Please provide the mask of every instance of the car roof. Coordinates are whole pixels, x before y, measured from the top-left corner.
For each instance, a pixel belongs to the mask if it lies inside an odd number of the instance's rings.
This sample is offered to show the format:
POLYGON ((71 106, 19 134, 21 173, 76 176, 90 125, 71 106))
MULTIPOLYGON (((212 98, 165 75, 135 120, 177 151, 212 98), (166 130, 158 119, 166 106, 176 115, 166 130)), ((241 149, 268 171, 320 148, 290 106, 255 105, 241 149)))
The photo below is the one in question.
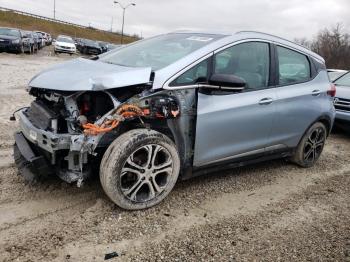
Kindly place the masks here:
POLYGON ((5 29, 16 30, 21 31, 21 30, 17 28, 5 27, 0 27, 1 28, 5 29))
POLYGON ((326 61, 319 55, 307 48, 303 46, 286 39, 271 34, 255 31, 240 31, 233 33, 222 31, 202 31, 198 30, 194 31, 188 30, 178 30, 170 33, 195 34, 205 34, 222 36, 222 38, 232 39, 232 41, 246 40, 251 39, 258 39, 265 40, 291 48, 310 56, 323 63, 326 61))

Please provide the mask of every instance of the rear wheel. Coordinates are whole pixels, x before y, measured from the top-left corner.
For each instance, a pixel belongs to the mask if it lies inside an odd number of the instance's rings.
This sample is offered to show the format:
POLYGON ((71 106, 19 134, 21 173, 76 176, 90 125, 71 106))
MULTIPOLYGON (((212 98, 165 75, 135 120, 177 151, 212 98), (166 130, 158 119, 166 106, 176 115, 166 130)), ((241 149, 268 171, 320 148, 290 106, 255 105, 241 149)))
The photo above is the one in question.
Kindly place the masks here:
POLYGON ((316 162, 320 156, 323 150, 325 143, 327 135, 327 130, 324 124, 320 122, 317 122, 310 127, 303 137, 299 144, 294 156, 293 155, 292 161, 302 167, 312 167, 316 162))
POLYGON ((155 205, 162 201, 170 192, 173 188, 177 180, 180 168, 180 162, 177 150, 173 142, 166 136, 156 131, 144 129, 136 129, 125 133, 116 139, 108 148, 103 157, 100 168, 100 178, 103 189, 112 201, 124 209, 134 210, 147 208, 155 205))

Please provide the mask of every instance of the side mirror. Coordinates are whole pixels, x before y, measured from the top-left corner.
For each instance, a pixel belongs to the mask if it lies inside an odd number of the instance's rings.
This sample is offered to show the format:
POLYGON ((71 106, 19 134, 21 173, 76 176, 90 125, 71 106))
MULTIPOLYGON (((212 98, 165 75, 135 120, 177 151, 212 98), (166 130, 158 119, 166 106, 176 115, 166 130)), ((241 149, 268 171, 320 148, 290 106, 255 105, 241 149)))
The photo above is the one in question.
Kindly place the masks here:
POLYGON ((246 84, 245 80, 241 78, 234 75, 226 74, 214 74, 210 77, 209 82, 209 86, 211 86, 215 88, 227 91, 233 90, 231 91, 242 91, 246 85, 246 84))

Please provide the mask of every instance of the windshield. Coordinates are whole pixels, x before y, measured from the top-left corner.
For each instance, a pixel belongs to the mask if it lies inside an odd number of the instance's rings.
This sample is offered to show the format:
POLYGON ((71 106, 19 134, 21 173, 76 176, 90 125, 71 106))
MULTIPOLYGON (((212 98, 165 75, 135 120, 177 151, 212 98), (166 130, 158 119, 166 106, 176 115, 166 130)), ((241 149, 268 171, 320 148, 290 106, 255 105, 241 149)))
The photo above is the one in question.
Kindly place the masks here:
POLYGON ((98 45, 97 44, 97 43, 91 40, 84 40, 83 42, 86 44, 94 46, 98 45))
POLYGON ((4 28, 0 28, 0 35, 14 36, 19 37, 21 36, 19 30, 4 28))
POLYGON ((187 34, 176 33, 172 34, 163 35, 138 42, 117 50, 101 58, 100 61, 129 67, 150 67, 154 70, 158 70, 171 64, 197 50, 222 37, 221 35, 197 34, 187 34))
POLYGON ((349 72, 334 82, 337 85, 350 87, 350 72, 349 72))
POLYGON ((66 37, 58 37, 57 40, 58 42, 73 43, 75 42, 71 39, 66 37))

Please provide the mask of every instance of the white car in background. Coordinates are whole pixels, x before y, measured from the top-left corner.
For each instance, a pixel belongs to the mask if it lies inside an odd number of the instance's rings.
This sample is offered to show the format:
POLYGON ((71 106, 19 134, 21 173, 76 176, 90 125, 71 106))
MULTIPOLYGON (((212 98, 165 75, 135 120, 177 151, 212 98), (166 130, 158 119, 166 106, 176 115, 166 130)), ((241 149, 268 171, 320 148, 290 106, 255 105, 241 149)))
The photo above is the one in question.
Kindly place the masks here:
POLYGON ((337 90, 335 99, 334 100, 334 104, 336 111, 336 124, 340 127, 348 131, 350 131, 350 71, 345 71, 345 74, 338 78, 333 82, 336 86, 337 90))
POLYGON ((76 53, 76 46, 73 39, 72 38, 68 36, 64 36, 60 35, 61 36, 58 36, 55 42, 54 49, 55 54, 62 53, 67 53, 71 55, 76 53))

